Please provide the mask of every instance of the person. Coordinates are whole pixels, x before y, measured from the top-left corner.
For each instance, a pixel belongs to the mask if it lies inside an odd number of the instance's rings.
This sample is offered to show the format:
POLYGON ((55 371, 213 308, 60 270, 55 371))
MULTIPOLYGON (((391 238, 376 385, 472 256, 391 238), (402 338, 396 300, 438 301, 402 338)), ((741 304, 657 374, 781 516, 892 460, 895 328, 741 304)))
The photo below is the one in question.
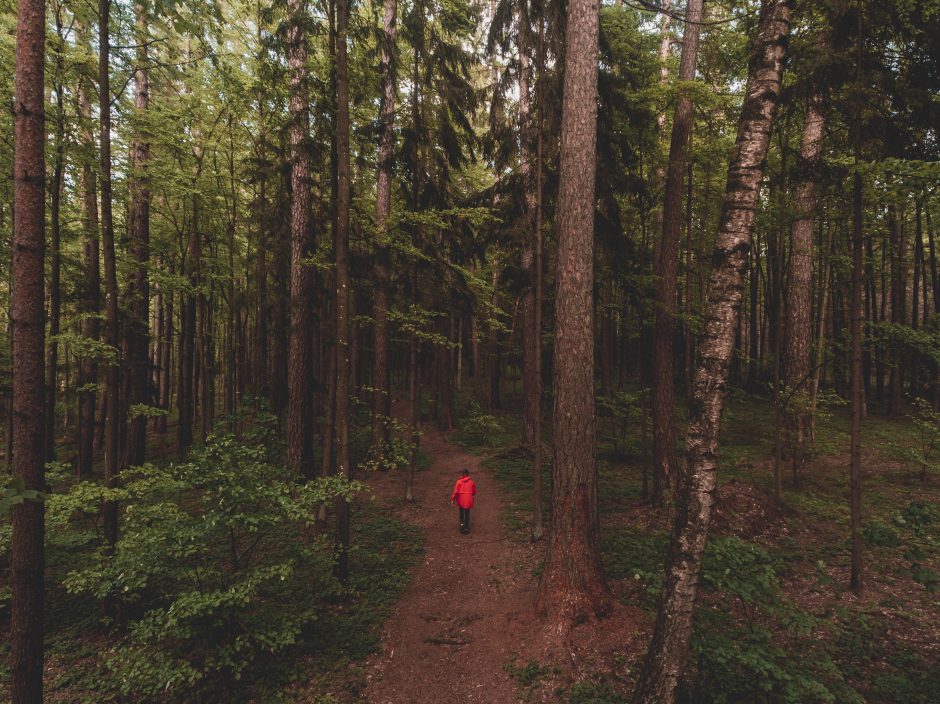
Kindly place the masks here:
POLYGON ((458 506, 459 512, 458 511, 460 532, 465 534, 470 532, 470 511, 474 503, 474 497, 476 493, 476 486, 473 480, 469 476, 469 470, 464 468, 455 485, 451 500, 452 506, 455 502, 458 506))

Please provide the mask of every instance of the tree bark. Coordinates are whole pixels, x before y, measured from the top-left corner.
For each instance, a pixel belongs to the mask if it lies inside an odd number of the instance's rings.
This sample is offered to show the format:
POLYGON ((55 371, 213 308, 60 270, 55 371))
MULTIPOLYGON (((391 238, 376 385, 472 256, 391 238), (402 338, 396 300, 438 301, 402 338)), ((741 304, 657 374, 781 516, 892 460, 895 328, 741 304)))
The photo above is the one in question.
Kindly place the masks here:
MULTIPOLYGON (((115 247, 112 211, 110 81, 109 73, 110 39, 109 33, 110 0, 99 0, 99 94, 100 146, 101 240, 104 257, 105 280, 106 340, 116 356, 120 356, 120 337, 115 247)), ((104 460, 104 481, 108 488, 115 486, 120 467, 119 461, 122 409, 120 398, 120 374, 119 359, 114 359, 108 364, 106 378, 107 405, 106 410, 104 460)), ((117 504, 109 500, 103 506, 103 531, 107 547, 112 551, 117 541, 117 504)))
POLYGON ((719 424, 726 393, 730 359, 734 346, 754 219, 772 122, 779 100, 793 0, 763 0, 735 147, 731 159, 715 248, 705 319, 691 401, 687 445, 689 468, 676 515, 659 608, 651 642, 633 700, 646 704, 670 704, 675 703, 677 686, 687 660, 696 595, 716 487, 716 465, 719 424))
POLYGON ((855 173, 853 179, 853 269, 850 310, 851 327, 851 399, 850 450, 850 526, 851 548, 850 586, 857 594, 863 590, 861 528, 861 424, 864 411, 864 392, 862 378, 862 333, 863 327, 862 296, 863 274, 863 185, 859 169, 862 153, 862 95, 863 25, 862 9, 860 5, 857 9, 856 65, 855 88, 858 92, 856 99, 853 132, 855 173))
MULTIPOLYGON (((350 283, 348 259, 350 215, 350 149, 349 76, 347 46, 347 35, 349 12, 349 0, 337 0, 336 7, 337 30, 336 35, 336 90, 337 106, 336 123, 337 153, 337 224, 335 241, 336 327, 336 404, 335 412, 337 473, 350 479, 351 473, 349 446, 350 372, 349 340, 350 330, 349 310, 350 298, 350 283)), ((338 499, 336 505, 338 555, 336 569, 336 577, 345 584, 349 576, 350 510, 349 501, 338 499)))
POLYGON ((551 519, 547 557, 540 582, 537 607, 555 629, 562 630, 574 622, 603 615, 610 608, 609 597, 600 566, 596 488, 594 370, 594 314, 593 295, 595 180, 599 9, 597 0, 570 0, 568 7, 565 54, 557 230, 558 236, 555 344, 553 371, 554 407, 553 411, 554 445, 551 519))
POLYGON ((291 207, 290 318, 288 361, 288 401, 286 431, 286 462, 288 467, 303 477, 312 478, 314 474, 313 455, 313 428, 311 368, 313 271, 306 261, 310 254, 312 242, 311 213, 311 163, 309 129, 309 87, 307 81, 307 65, 308 47, 305 29, 307 7, 305 0, 290 0, 288 7, 291 22, 287 38, 287 56, 290 78, 290 137, 292 202, 291 207))
MULTIPOLYGON (((16 37, 15 90, 13 109, 14 125, 14 201, 12 287, 12 359, 14 372, 12 380, 12 474, 27 490, 44 491, 45 436, 44 393, 45 294, 44 267, 45 246, 44 219, 45 176, 44 67, 45 7, 43 0, 19 0, 16 37)), ((10 628, 11 669, 11 695, 13 704, 42 704, 43 692, 44 527, 44 503, 28 501, 13 507, 11 570, 12 608, 10 628)))
POLYGON ((534 359, 535 369, 533 374, 535 385, 533 393, 536 399, 534 410, 535 415, 533 433, 533 520, 531 537, 534 542, 540 540, 544 533, 543 515, 542 446, 542 365, 543 269, 542 205, 543 191, 543 103, 541 87, 544 69, 544 21, 540 16, 539 21, 537 64, 539 70, 535 87, 537 111, 536 130, 535 195, 534 234, 535 243, 534 282, 534 313, 532 322, 535 351, 534 359))
MULTIPOLYGON (((791 403, 787 415, 788 443, 794 478, 806 454, 810 423, 808 402, 811 387, 812 307, 813 249, 813 233, 816 207, 815 184, 815 166, 821 154, 825 120, 822 112, 823 96, 817 86, 808 99, 798 169, 798 179, 794 191, 794 206, 797 214, 791 226, 791 246, 788 275, 785 284, 785 341, 783 361, 784 393, 791 403)), ((780 495, 780 487, 775 485, 776 494, 780 495)))
MULTIPOLYGON (((129 409, 136 404, 149 405, 151 401, 149 380, 150 374, 148 353, 149 341, 149 282, 148 273, 150 242, 150 215, 151 195, 148 174, 150 151, 146 125, 146 114, 149 109, 149 81, 147 39, 148 10, 143 1, 135 2, 137 54, 135 79, 135 129, 131 147, 132 175, 130 186, 132 201, 130 206, 132 227, 131 254, 133 261, 133 273, 127 292, 129 318, 126 331, 127 387, 127 404, 129 409)), ((145 463, 147 416, 127 418, 127 438, 124 465, 139 465, 145 463)))
POLYGON ((518 91, 519 147, 519 174, 524 192, 521 225, 523 244, 521 255, 521 267, 525 274, 526 284, 521 294, 523 410, 522 427, 522 444, 526 447, 533 447, 535 435, 536 407, 538 403, 536 372, 539 341, 536 337, 535 312, 535 218, 536 196, 534 187, 530 85, 532 78, 531 60, 529 54, 531 47, 531 31, 527 0, 516 0, 516 39, 519 62, 518 91))
POLYGON ((388 244, 394 145, 394 118, 397 76, 396 41, 397 0, 385 0, 381 51, 380 130, 376 195, 376 244, 374 270, 375 281, 374 304, 374 343, 372 444, 377 448, 384 448, 389 442, 391 407, 390 382, 390 343, 388 317, 390 297, 390 254, 388 244))
MULTIPOLYGON (((79 181, 83 237, 83 264, 84 270, 83 285, 81 334, 87 339, 97 341, 99 337, 100 287, 100 268, 99 227, 97 189, 92 158, 84 156, 79 181)), ((98 362, 94 356, 85 356, 79 362, 79 390, 78 453, 76 472, 79 480, 92 475, 93 467, 97 404, 98 362)), ((95 142, 92 123, 89 78, 84 76, 78 81, 77 94, 78 118, 82 144, 89 152, 94 149, 95 142)), ((88 44, 87 30, 82 26, 77 26, 77 33, 83 46, 88 44)))
MULTIPOLYGON (((674 352, 676 297, 683 183, 693 120, 693 103, 689 91, 680 87, 677 98, 665 185, 662 224, 662 236, 655 254, 656 304, 654 312, 652 368, 652 401, 654 466, 655 470, 652 501, 659 503, 670 486, 675 494, 679 485, 678 464, 675 446, 676 439, 674 397, 674 352)), ((703 4, 702 0, 690 0, 687 6, 678 80, 683 82, 694 81, 695 75, 703 4)))

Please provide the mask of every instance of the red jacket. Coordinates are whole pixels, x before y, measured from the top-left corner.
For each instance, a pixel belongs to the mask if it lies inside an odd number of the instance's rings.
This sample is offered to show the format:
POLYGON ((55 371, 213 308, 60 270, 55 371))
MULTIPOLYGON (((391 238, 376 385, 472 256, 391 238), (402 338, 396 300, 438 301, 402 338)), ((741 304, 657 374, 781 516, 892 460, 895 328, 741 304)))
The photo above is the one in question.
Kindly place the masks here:
POLYGON ((463 476, 457 480, 451 499, 452 502, 456 501, 459 507, 465 509, 469 509, 473 507, 474 499, 476 492, 476 486, 472 479, 468 476, 463 476))

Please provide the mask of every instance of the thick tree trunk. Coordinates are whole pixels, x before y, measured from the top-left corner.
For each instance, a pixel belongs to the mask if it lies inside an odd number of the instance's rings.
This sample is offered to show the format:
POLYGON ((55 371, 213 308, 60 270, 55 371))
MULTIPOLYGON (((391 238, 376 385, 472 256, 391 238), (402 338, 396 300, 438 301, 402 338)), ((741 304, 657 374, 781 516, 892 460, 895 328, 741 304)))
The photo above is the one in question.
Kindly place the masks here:
MULTIPOLYGON (((148 273, 150 242, 150 211, 151 197, 148 174, 150 147, 145 125, 146 114, 149 109, 149 81, 147 39, 148 14, 144 2, 135 2, 137 54, 137 67, 135 73, 135 132, 131 146, 132 178, 130 186, 132 201, 130 206, 132 227, 131 252, 134 268, 127 293, 129 316, 126 332, 127 386, 127 408, 136 405, 147 405, 151 404, 149 379, 150 373, 148 356, 149 338, 149 282, 148 273)), ((124 465, 140 465, 145 461, 146 445, 147 416, 127 418, 127 440, 124 465)))
POLYGON ((380 122, 380 133, 376 195, 376 224, 377 236, 374 269, 375 282, 374 301, 374 340, 372 444, 377 448, 384 448, 389 442, 391 407, 390 382, 390 343, 388 317, 390 298, 390 253, 388 244, 394 145, 394 117, 397 79, 396 32, 397 0, 385 0, 381 51, 380 122))
POLYGON ((523 410, 522 425, 522 444, 527 447, 533 447, 535 435, 536 407, 539 403, 536 359, 540 340, 536 338, 535 313, 535 242, 536 234, 534 229, 536 200, 533 163, 530 85, 532 78, 531 60, 529 54, 531 47, 530 35, 531 31, 527 0, 516 0, 516 38, 519 63, 518 90, 519 146, 519 174, 524 192, 522 217, 520 219, 523 241, 521 256, 521 265, 526 277, 526 284, 521 294, 523 410))
MULTIPOLYGON (((676 105, 665 185, 662 224, 662 236, 655 254, 656 304, 654 312, 652 368, 652 401, 654 464, 653 502, 661 502, 663 493, 671 487, 675 495, 678 485, 678 464, 675 447, 676 437, 674 399, 675 358, 674 351, 676 298, 683 184, 693 118, 692 98, 688 90, 680 90, 676 105)), ((697 58, 703 4, 702 0, 690 0, 687 5, 685 27, 678 79, 685 82, 694 80, 697 58)))
POLYGON ((288 7, 291 21, 287 39, 287 55, 290 77, 290 132, 292 205, 291 210, 290 317, 286 434, 286 462, 288 467, 302 476, 309 478, 314 477, 312 391, 311 375, 313 271, 306 261, 310 254, 312 243, 311 212, 311 163, 309 129, 309 88, 307 80, 308 45, 304 27, 306 22, 306 4, 304 0, 290 0, 288 7))
POLYGON ((597 90, 598 0, 570 0, 567 15, 557 227, 558 238, 555 343, 553 370, 554 408, 553 412, 554 448, 551 521, 547 556, 539 587, 538 610, 548 618, 553 627, 563 630, 577 620, 603 615, 609 608, 609 597, 601 570, 598 545, 595 447, 593 283, 597 90))
MULTIPOLYGON (((91 157, 84 157, 79 182, 81 202, 83 240, 83 285, 81 334, 90 340, 97 341, 99 336, 100 288, 100 256, 98 231, 99 225, 96 181, 91 157)), ((93 467, 97 403, 98 361, 94 356, 85 356, 79 362, 79 384, 78 457, 76 472, 79 479, 90 477, 93 467)), ((95 147, 91 113, 90 90, 87 77, 82 77, 78 84, 77 93, 78 118, 82 144, 89 151, 95 147)), ((82 46, 87 45, 88 39, 84 27, 79 27, 78 32, 82 46)))
POLYGON ((793 0, 763 0, 734 152, 731 159, 715 250, 705 320, 691 401, 687 446, 689 469, 677 511, 654 632, 633 700, 648 704, 672 704, 688 655, 694 607, 716 485, 716 465, 719 425, 724 402, 731 356, 734 346, 752 231, 772 122, 779 100, 793 0))
MULTIPOLYGON (((44 290, 45 221, 44 214, 45 178, 44 69, 45 6, 43 0, 19 0, 16 36, 15 91, 13 110, 14 124, 14 203, 12 285, 12 360, 14 372, 12 380, 12 473, 28 490, 44 491, 44 335, 45 331, 44 290)), ((10 626, 10 692, 13 704, 41 704, 43 696, 44 525, 44 503, 28 501, 13 507, 11 570, 12 608, 10 626)))
MULTIPOLYGON (((347 49, 347 35, 349 12, 349 0, 337 0, 336 7, 337 28, 336 39, 336 86, 337 190, 336 194, 337 222, 335 242, 335 256, 336 371, 336 406, 335 413, 337 474, 351 478, 349 438, 350 422, 350 360, 349 343, 350 329, 349 308, 351 295, 348 258, 350 215, 350 150, 349 75, 347 49)), ((345 584, 349 577, 350 503, 343 499, 338 499, 336 505, 338 555, 336 569, 337 578, 345 584)))
MULTIPOLYGON (((815 166, 821 154, 824 125, 822 110, 823 96, 817 88, 809 97, 801 147, 797 181, 794 191, 794 206, 797 214, 791 226, 791 249, 785 287, 785 340, 783 360, 784 396, 790 401, 787 417, 788 444, 794 479, 806 454, 810 423, 808 401, 811 388, 812 305, 813 251, 813 233, 816 207, 815 186, 815 166)), ((781 490, 778 483, 775 488, 778 497, 781 490)))
MULTIPOLYGON (((120 338, 117 281, 114 234, 112 211, 110 83, 109 75, 110 39, 109 32, 110 0, 99 0, 99 86, 100 152, 101 240, 104 257, 105 280, 106 340, 116 354, 120 355, 120 338)), ((106 411, 104 459, 104 480, 107 487, 115 486, 120 467, 119 461, 122 409, 120 398, 120 370, 118 358, 108 363, 106 379, 107 404, 106 411)), ((103 506, 103 532, 108 550, 113 550, 117 540, 118 516, 116 503, 109 501, 103 506)))

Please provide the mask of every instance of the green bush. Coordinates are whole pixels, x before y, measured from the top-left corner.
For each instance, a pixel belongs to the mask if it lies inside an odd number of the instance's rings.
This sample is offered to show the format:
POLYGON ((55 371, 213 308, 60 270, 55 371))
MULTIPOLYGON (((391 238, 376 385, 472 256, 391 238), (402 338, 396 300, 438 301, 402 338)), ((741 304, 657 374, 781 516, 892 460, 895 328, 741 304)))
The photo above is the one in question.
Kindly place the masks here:
POLYGON ((702 578, 703 587, 722 596, 713 607, 699 609, 692 644, 695 664, 683 691, 683 701, 699 704, 730 704, 738 702, 764 702, 770 704, 796 704, 807 702, 855 704, 863 700, 844 682, 842 674, 814 633, 820 625, 812 616, 782 601, 779 594, 778 561, 761 547, 734 537, 721 537, 711 541, 706 552, 702 578))
POLYGON ((457 424, 461 438, 467 444, 493 446, 497 444, 497 440, 503 431, 498 419, 491 415, 485 414, 475 401, 471 400, 468 405, 467 411, 457 424))
POLYGON ((86 514, 106 497, 120 501, 123 508, 120 537, 113 556, 68 573, 63 584, 72 593, 89 595, 112 605, 119 626, 127 627, 123 638, 103 655, 102 689, 144 701, 207 701, 230 697, 243 679, 257 677, 265 664, 298 642, 303 631, 313 627, 323 598, 338 591, 331 573, 331 544, 309 535, 320 504, 338 497, 350 498, 361 487, 338 476, 298 485, 284 468, 268 462, 264 445, 246 446, 227 436, 214 438, 187 462, 160 468, 148 465, 127 471, 118 490, 81 482, 67 494, 55 495, 49 501, 53 526, 86 514))

